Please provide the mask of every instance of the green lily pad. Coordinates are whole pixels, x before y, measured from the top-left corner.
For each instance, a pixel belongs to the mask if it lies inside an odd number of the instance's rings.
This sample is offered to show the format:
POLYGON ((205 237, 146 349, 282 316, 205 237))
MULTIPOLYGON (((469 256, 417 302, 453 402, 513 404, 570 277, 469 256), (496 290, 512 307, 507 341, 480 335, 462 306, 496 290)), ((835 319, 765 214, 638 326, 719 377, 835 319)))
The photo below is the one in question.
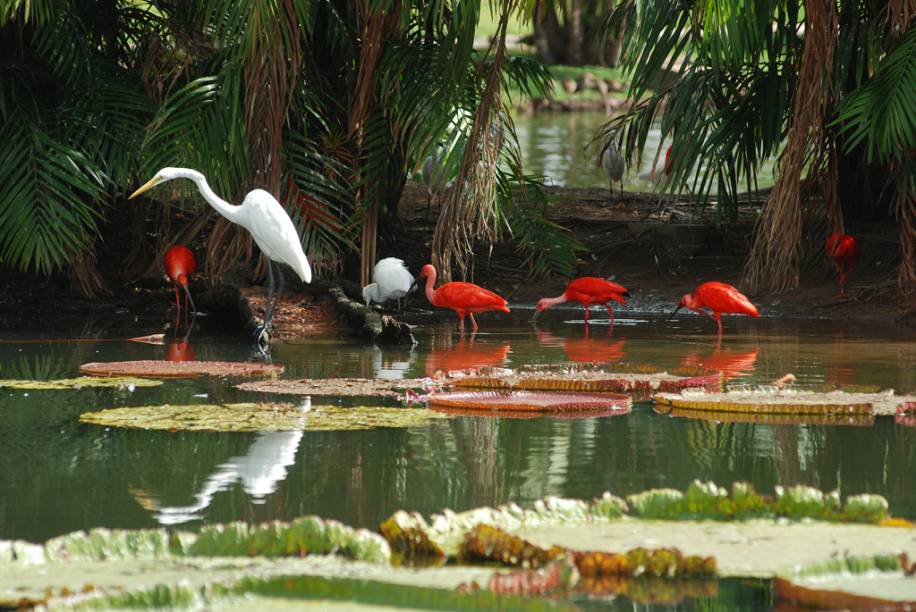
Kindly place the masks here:
POLYGON ((808 608, 829 609, 878 609, 897 610, 912 609, 916 604, 916 582, 906 566, 907 554, 896 556, 858 557, 834 559, 826 563, 801 568, 788 575, 776 577, 774 583, 777 598, 782 602, 797 604, 808 608))
POLYGON ((117 388, 128 389, 132 387, 151 387, 163 385, 162 380, 136 378, 132 377, 119 377, 103 378, 87 376, 73 378, 50 380, 18 380, 14 379, 0 380, 0 388, 20 390, 75 390, 85 388, 117 388))
POLYGON ((910 396, 895 396, 892 390, 879 393, 853 393, 842 391, 819 392, 806 390, 784 389, 773 387, 754 388, 733 390, 721 393, 691 389, 676 393, 657 393, 654 398, 657 405, 680 409, 759 414, 870 415, 893 415, 901 404, 914 399, 910 396))
POLYGON ((227 404, 173 405, 168 404, 117 408, 81 414, 80 422, 112 427, 178 431, 254 432, 259 431, 337 431, 416 427, 425 425, 434 420, 450 418, 446 415, 424 409, 369 407, 312 406, 308 408, 289 403, 231 403, 227 404))

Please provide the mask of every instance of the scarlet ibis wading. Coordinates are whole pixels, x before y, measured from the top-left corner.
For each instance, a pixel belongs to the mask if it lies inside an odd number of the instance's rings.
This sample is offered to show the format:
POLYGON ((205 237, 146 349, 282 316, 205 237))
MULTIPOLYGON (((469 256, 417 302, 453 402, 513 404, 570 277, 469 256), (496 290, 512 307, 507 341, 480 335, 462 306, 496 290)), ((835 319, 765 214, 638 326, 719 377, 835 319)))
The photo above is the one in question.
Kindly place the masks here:
POLYGON ((166 167, 157 172, 155 176, 132 194, 131 199, 167 181, 179 178, 186 178, 193 181, 204 198, 216 211, 230 221, 247 229, 259 248, 268 259, 268 278, 269 282, 268 305, 262 326, 257 333, 259 341, 268 342, 273 312, 282 289, 282 271, 280 275, 280 287, 274 300, 274 281, 271 261, 288 264, 305 283, 311 282, 312 272, 294 224, 288 213, 275 197, 263 190, 256 189, 248 193, 241 205, 232 205, 215 194, 202 173, 192 169, 166 167))
POLYGON ((608 302, 615 301, 626 305, 625 298, 630 296, 626 288, 616 283, 597 277, 583 277, 570 281, 563 293, 559 296, 552 298, 542 298, 538 303, 532 320, 536 320, 541 312, 555 305, 569 301, 575 301, 581 303, 585 309, 585 322, 588 323, 589 317, 589 308, 591 304, 602 304, 607 310, 612 322, 614 321, 614 314, 608 302))
POLYGON ((479 328, 473 314, 492 311, 510 312, 506 300, 495 293, 472 283, 464 282, 448 282, 436 289, 435 285, 437 274, 436 269, 430 264, 425 264, 421 270, 420 277, 427 277, 425 293, 429 302, 435 306, 454 310, 459 318, 459 330, 464 331, 464 317, 469 314, 473 332, 479 328))
POLYGON ((845 295, 845 286, 852 268, 860 253, 860 248, 855 238, 849 235, 837 232, 833 234, 827 239, 826 246, 828 255, 833 261, 837 269, 839 275, 840 291, 840 295, 845 295))
POLYGON ((196 270, 196 260, 192 251, 185 246, 176 244, 168 248, 164 255, 164 266, 168 277, 174 284, 176 304, 176 322, 180 319, 181 309, 179 290, 179 285, 183 290, 186 296, 185 311, 185 319, 187 323, 188 312, 197 311, 188 288, 190 277, 196 270))
POLYGON ((759 318, 759 312, 755 305, 751 303, 749 299, 734 287, 726 283, 713 281, 700 284, 693 294, 684 294, 676 308, 669 318, 669 322, 683 306, 710 317, 717 322, 718 334, 720 338, 722 334, 721 313, 744 314, 759 318), (712 314, 705 312, 703 308, 709 309, 712 314))

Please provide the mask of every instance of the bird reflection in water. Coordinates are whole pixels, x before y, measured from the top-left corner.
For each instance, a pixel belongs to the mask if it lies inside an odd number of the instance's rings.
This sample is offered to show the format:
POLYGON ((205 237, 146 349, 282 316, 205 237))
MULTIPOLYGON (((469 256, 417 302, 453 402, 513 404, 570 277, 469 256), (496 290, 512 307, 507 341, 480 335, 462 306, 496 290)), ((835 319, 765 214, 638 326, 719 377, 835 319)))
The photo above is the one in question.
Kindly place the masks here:
POLYGON ((600 363, 620 361, 624 359, 626 354, 624 347, 626 338, 612 341, 613 328, 608 326, 606 335, 594 334, 590 331, 590 326, 586 325, 582 337, 558 337, 544 331, 536 329, 539 343, 543 346, 562 348, 566 354, 569 361, 580 363, 600 363))
POLYGON ((409 352, 399 351, 383 350, 375 345, 372 355, 372 371, 375 378, 387 380, 401 380, 405 378, 408 370, 412 365, 416 358, 416 353, 412 348, 409 352))
MULTIPOLYGON (((202 511, 209 507, 218 492, 227 490, 236 482, 240 482, 254 504, 263 504, 287 475, 287 468, 295 464, 297 452, 304 433, 304 431, 260 432, 244 455, 232 457, 217 467, 194 496, 194 503, 184 506, 164 506, 146 490, 129 487, 129 491, 143 508, 153 513, 154 518, 160 525, 176 525, 203 518, 202 511)), ((306 398, 302 405, 303 419, 311 407, 311 398, 306 398)))
POLYGON ((682 367, 718 371, 722 373, 725 380, 729 380, 750 375, 755 371, 755 366, 759 351, 759 347, 749 351, 738 352, 729 349, 725 350, 717 349, 710 354, 705 356, 697 352, 692 352, 685 355, 681 362, 682 367))
POLYGON ((503 365, 510 350, 510 343, 504 343, 494 344, 475 342, 472 334, 470 341, 462 336, 455 345, 444 348, 433 348, 427 356, 425 364, 425 376, 432 377, 438 372, 447 373, 452 371, 503 365))

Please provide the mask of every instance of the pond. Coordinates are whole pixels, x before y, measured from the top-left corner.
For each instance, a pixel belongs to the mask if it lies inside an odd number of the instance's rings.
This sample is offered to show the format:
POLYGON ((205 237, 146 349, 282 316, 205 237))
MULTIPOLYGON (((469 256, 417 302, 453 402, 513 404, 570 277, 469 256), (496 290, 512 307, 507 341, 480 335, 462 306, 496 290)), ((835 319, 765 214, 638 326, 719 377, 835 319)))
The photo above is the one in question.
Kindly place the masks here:
MULTIPOLYGON (((608 177, 604 170, 596 165, 600 145, 593 141, 608 117, 603 111, 580 111, 563 113, 542 112, 531 115, 518 115, 513 118, 526 172, 544 176, 548 185, 578 187, 608 188, 608 177)), ((649 131, 643 158, 638 168, 630 168, 624 177, 624 190, 650 192, 657 188, 655 181, 649 178, 661 134, 657 125, 649 131)), ((758 187, 763 188, 774 184, 773 160, 764 163, 758 175, 758 187)), ((664 148, 656 168, 659 173, 664 165, 664 148)), ((670 142, 666 141, 662 146, 667 147, 670 142)))
MULTIPOLYGON (((263 400, 271 397, 239 391, 223 379, 171 380, 156 388, 49 391, 0 390, 0 539, 44 540, 55 535, 96 526, 131 528, 165 525, 193 529, 207 523, 241 520, 259 522, 314 514, 373 529, 399 508, 428 514, 447 507, 459 510, 514 501, 522 504, 549 495, 588 499, 608 490, 621 496, 654 487, 685 488, 695 477, 725 485, 737 480, 748 480, 762 492, 771 494, 775 485, 807 484, 848 495, 867 491, 887 496, 893 515, 916 518, 916 428, 900 426, 887 416, 857 425, 731 423, 656 414, 650 402, 637 403, 627 415, 584 419, 460 417, 416 428, 342 432, 204 433, 121 430, 78 423, 79 414, 105 407, 263 400)), ((709 319, 685 314, 669 324, 650 315, 620 312, 613 329, 597 316, 586 332, 579 310, 556 308, 544 314, 537 329, 527 322, 531 314, 520 308, 512 315, 481 315, 478 335, 459 337, 452 320, 418 325, 415 348, 380 348, 345 337, 321 337, 274 344, 272 362, 286 366, 285 378, 348 376, 402 378, 467 367, 574 361, 624 361, 669 367, 682 365, 721 368, 732 381, 768 382, 791 371, 802 386, 867 384, 916 391, 916 336, 898 328, 819 321, 728 318, 723 346, 716 350, 714 328, 709 319)), ((76 376, 82 362, 176 357, 175 347, 102 340, 51 342, 20 331, 0 343, 1 378, 49 379, 76 376)), ((191 335, 184 358, 250 360, 258 355, 249 343, 229 337, 191 335)), ((110 339, 145 333, 155 321, 141 319, 106 328, 110 339)))

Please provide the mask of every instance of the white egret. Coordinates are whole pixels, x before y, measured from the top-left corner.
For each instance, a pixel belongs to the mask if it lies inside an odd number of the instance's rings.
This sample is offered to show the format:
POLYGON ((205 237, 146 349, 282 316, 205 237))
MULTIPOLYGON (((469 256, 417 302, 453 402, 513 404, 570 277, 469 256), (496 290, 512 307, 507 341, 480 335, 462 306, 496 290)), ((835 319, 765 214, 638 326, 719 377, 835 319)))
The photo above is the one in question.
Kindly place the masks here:
POLYGON ((612 184, 616 181, 620 181, 621 185, 621 198, 623 195, 623 188, 622 181, 625 168, 625 161, 619 150, 614 144, 609 142, 602 154, 601 161, 601 165, 608 174, 609 180, 609 190, 613 191, 612 184))
POLYGON ((400 299, 404 297, 415 288, 415 280, 408 270, 402 259, 391 257, 380 260, 374 267, 372 278, 373 282, 363 288, 363 297, 367 307, 372 301, 381 304, 390 299, 397 299, 400 310, 400 299))
POLYGON ((288 264, 305 283, 311 282, 312 272, 294 224, 283 206, 269 193, 258 188, 248 193, 241 205, 233 205, 222 199, 214 193, 203 174, 193 169, 165 167, 158 172, 153 178, 138 189, 128 198, 131 199, 169 180, 185 178, 194 182, 204 199, 222 216, 248 230, 258 247, 268 259, 268 279, 269 283, 268 304, 262 328, 257 335, 259 339, 267 340, 274 310, 283 284, 283 274, 279 269, 280 285, 275 294, 274 280, 271 261, 288 264))

